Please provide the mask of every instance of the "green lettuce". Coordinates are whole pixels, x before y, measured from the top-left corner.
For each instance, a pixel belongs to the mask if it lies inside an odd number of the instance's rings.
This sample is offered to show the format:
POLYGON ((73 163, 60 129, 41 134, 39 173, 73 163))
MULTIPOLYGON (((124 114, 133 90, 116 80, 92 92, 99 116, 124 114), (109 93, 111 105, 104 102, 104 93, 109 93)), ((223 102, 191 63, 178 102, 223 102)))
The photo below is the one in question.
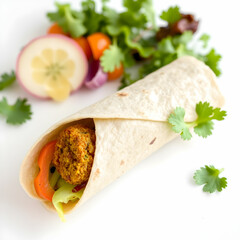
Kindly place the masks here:
POLYGON ((84 188, 79 191, 74 193, 72 191, 75 186, 68 183, 61 179, 59 179, 58 183, 57 183, 59 187, 55 192, 52 199, 52 202, 61 220, 61 221, 65 222, 65 219, 63 209, 63 205, 61 204, 65 203, 65 204, 69 202, 70 201, 75 201, 81 198, 82 194, 83 194, 84 188))

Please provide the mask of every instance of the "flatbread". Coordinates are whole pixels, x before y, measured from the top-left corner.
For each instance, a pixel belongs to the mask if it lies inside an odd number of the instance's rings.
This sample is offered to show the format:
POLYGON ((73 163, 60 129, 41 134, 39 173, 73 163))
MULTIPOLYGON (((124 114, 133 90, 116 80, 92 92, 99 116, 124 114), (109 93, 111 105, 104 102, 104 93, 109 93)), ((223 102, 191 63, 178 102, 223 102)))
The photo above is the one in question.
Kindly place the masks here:
POLYGON ((34 187, 34 180, 38 173, 37 159, 40 151, 45 144, 52 140, 56 139, 59 133, 68 126, 80 122, 89 126, 95 126, 96 140, 96 146, 95 155, 90 177, 81 199, 76 203, 70 203, 66 205, 64 211, 67 212, 82 204, 106 186, 122 175, 142 160, 157 150, 177 136, 171 129, 171 125, 166 121, 175 108, 179 106, 184 108, 186 112, 185 121, 192 121, 196 119, 195 106, 200 101, 207 101, 214 107, 221 107, 224 103, 224 99, 216 83, 216 77, 212 70, 202 62, 193 57, 185 56, 158 70, 132 85, 119 91, 108 97, 66 118, 52 127, 45 133, 40 138, 29 151, 21 167, 20 180, 21 184, 29 196, 39 199, 47 208, 55 210, 51 202, 42 200, 37 194, 34 187))

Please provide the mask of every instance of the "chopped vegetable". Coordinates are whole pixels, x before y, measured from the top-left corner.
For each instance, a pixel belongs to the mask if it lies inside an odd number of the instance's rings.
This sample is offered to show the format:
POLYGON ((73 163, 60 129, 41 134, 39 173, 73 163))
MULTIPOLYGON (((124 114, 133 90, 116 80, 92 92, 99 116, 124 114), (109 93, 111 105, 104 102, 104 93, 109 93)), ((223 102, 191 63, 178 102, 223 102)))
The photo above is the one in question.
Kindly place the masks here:
POLYGON ((42 98, 51 98, 57 101, 63 101, 68 97, 70 93, 80 88, 84 81, 88 71, 88 66, 87 59, 83 51, 75 41, 66 36, 54 34, 50 34, 45 36, 34 39, 22 50, 18 58, 17 65, 17 78, 18 80, 28 92, 35 96, 42 98))
POLYGON ((203 190, 205 192, 207 192, 212 193, 216 191, 221 192, 223 188, 226 188, 227 186, 227 179, 224 177, 220 178, 219 176, 221 172, 223 172, 224 169, 219 169, 221 170, 216 169, 215 167, 211 165, 209 166, 205 165, 205 167, 201 167, 199 171, 198 169, 195 173, 193 177, 197 185, 204 185, 203 190))
POLYGON ((190 132, 190 128, 193 127, 196 134, 204 138, 212 134, 213 126, 214 124, 212 120, 216 120, 220 121, 223 120, 226 115, 226 111, 221 111, 221 109, 219 108, 214 108, 207 102, 201 103, 203 102, 199 102, 196 106, 196 112, 198 116, 198 117, 195 121, 191 122, 184 122, 185 111, 183 108, 179 107, 176 108, 169 118, 168 121, 172 126, 172 130, 177 133, 180 133, 182 139, 185 140, 189 140, 192 138, 192 134, 190 132))
POLYGON ((6 88, 14 83, 16 79, 16 76, 14 71, 10 71, 12 72, 9 74, 5 73, 1 75, 0 80, 0 91, 6 88))
MULTIPOLYGON (((52 201, 52 196, 53 198, 54 191, 53 187, 51 187, 49 179, 49 175, 50 165, 54 156, 54 152, 56 143, 56 141, 52 141, 45 145, 42 149, 39 155, 38 160, 38 165, 40 169, 38 174, 34 181, 34 186, 36 191, 39 196, 40 197, 47 200, 52 201)), ((53 182, 52 180, 52 185, 56 185, 53 182)))
POLYGON ((22 99, 18 98, 15 103, 16 104, 10 105, 9 105, 6 98, 4 96, 3 98, 0 102, 0 115, 1 115, 7 118, 6 119, 7 123, 15 125, 21 124, 25 122, 27 120, 31 119, 32 112, 31 111, 31 107, 28 103, 27 105, 27 99, 22 99))
POLYGON ((94 33, 88 36, 87 39, 89 43, 93 56, 95 60, 99 60, 101 56, 102 56, 106 49, 108 49, 111 43, 111 42, 110 38, 106 35, 102 33, 98 32, 96 33, 94 33))
POLYGON ((61 185, 55 192, 52 198, 52 202, 60 218, 64 223, 65 221, 65 220, 63 208, 62 204, 64 203, 66 204, 70 201, 75 201, 81 198, 82 194, 83 194, 84 188, 77 192, 73 192, 72 190, 73 190, 75 186, 65 182, 66 181, 61 181, 61 185))
POLYGON ((90 89, 95 89, 100 87, 106 83, 108 78, 108 74, 104 72, 100 64, 100 61, 92 60, 94 61, 90 61, 89 66, 89 71, 84 83, 85 86, 90 89))

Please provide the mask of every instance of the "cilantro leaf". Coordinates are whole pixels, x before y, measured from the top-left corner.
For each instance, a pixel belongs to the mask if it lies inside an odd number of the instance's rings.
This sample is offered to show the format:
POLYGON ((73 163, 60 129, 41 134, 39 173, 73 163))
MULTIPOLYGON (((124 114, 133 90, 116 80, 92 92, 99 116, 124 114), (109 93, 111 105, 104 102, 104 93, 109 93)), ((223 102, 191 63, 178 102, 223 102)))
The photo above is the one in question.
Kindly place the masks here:
POLYGON ((192 135, 189 130, 189 126, 184 122, 185 110, 183 108, 179 107, 177 107, 174 111, 174 113, 170 114, 170 116, 168 120, 169 123, 173 125, 173 128, 172 126, 173 131, 180 134, 182 138, 182 139, 186 140, 190 140, 192 136, 192 135))
POLYGON ((181 19, 181 15, 179 9, 179 7, 177 6, 173 7, 170 7, 167 11, 163 11, 161 15, 160 16, 161 19, 166 21, 170 24, 172 24, 176 22, 181 19))
POLYGON ((217 76, 218 76, 222 73, 221 72, 219 68, 219 62, 221 59, 222 58, 221 55, 216 53, 215 49, 211 49, 209 53, 205 56, 205 61, 204 61, 206 65, 208 65, 213 71, 216 75, 217 76))
POLYGON ((103 71, 106 72, 113 72, 116 67, 120 67, 122 60, 123 62, 124 56, 121 49, 115 44, 111 44, 113 45, 110 45, 109 49, 106 49, 100 59, 101 66, 103 67, 103 71))
POLYGON ((204 183, 203 191, 206 192, 212 193, 216 191, 221 192, 223 188, 226 188, 227 186, 227 180, 225 177, 219 178, 220 173, 225 169, 221 169, 219 170, 215 168, 216 167, 210 165, 210 166, 205 165, 205 167, 201 167, 199 171, 198 169, 195 173, 193 178, 198 185, 203 185, 204 183))
POLYGON ((0 86, 0 91, 13 84, 13 83, 16 79, 16 76, 14 71, 13 71, 9 74, 5 73, 1 75, 0 86))
POLYGON ((6 119, 7 123, 15 125, 24 123, 27 120, 31 119, 32 112, 31 111, 31 107, 28 103, 27 105, 27 99, 17 99, 14 105, 9 105, 6 98, 4 96, 3 98, 0 102, 0 114, 7 118, 6 119))
POLYGON ((194 132, 198 135, 204 138, 205 138, 211 135, 212 133, 213 128, 214 124, 210 119, 209 121, 208 121, 204 123, 200 123, 196 126, 194 128, 194 132))
POLYGON ((55 4, 58 10, 57 12, 51 12, 47 13, 47 17, 53 22, 57 22, 60 27, 62 28, 65 33, 69 33, 73 37, 78 37, 84 35, 87 31, 87 29, 84 25, 85 15, 80 12, 75 11, 71 10, 71 8, 69 4, 61 4, 56 2, 55 4))
POLYGON ((199 102, 196 106, 196 112, 198 116, 197 120, 193 123, 197 125, 194 128, 194 132, 198 135, 204 138, 212 134, 213 126, 215 124, 211 121, 214 120, 214 119, 219 121, 224 120, 224 118, 226 115, 226 111, 220 111, 220 108, 217 108, 213 109, 213 107, 207 102, 201 103, 203 102, 199 102))
POLYGON ((192 127, 194 127, 194 132, 198 135, 204 138, 212 134, 213 126, 214 125, 212 120, 216 120, 220 121, 223 120, 226 115, 226 111, 221 111, 219 107, 214 109, 208 102, 201 103, 203 102, 199 102, 196 106, 196 112, 198 116, 198 117, 195 121, 191 122, 186 122, 184 121, 185 111, 182 107, 177 107, 168 119, 168 122, 173 126, 172 129, 175 132, 180 134, 183 140, 190 140, 192 136, 189 130, 192 127))

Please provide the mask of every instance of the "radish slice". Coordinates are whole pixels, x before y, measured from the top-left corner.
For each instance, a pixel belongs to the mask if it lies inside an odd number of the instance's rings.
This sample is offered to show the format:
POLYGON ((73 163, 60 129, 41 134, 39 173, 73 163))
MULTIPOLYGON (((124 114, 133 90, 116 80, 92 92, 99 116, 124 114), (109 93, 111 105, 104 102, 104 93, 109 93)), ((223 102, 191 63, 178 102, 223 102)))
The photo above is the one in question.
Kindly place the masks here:
POLYGON ((88 72, 88 63, 85 55, 83 51, 75 41, 62 35, 55 34, 51 34, 33 40, 23 48, 18 57, 16 71, 17 79, 26 90, 33 95, 42 98, 51 98, 57 101, 61 101, 66 99, 70 93, 80 88, 84 81, 88 72))
POLYGON ((108 76, 108 74, 104 72, 103 71, 100 65, 100 61, 98 60, 93 60, 93 61, 89 63, 89 69, 88 74, 85 81, 84 85, 88 88, 91 89, 95 89, 100 87, 107 82, 108 76))

